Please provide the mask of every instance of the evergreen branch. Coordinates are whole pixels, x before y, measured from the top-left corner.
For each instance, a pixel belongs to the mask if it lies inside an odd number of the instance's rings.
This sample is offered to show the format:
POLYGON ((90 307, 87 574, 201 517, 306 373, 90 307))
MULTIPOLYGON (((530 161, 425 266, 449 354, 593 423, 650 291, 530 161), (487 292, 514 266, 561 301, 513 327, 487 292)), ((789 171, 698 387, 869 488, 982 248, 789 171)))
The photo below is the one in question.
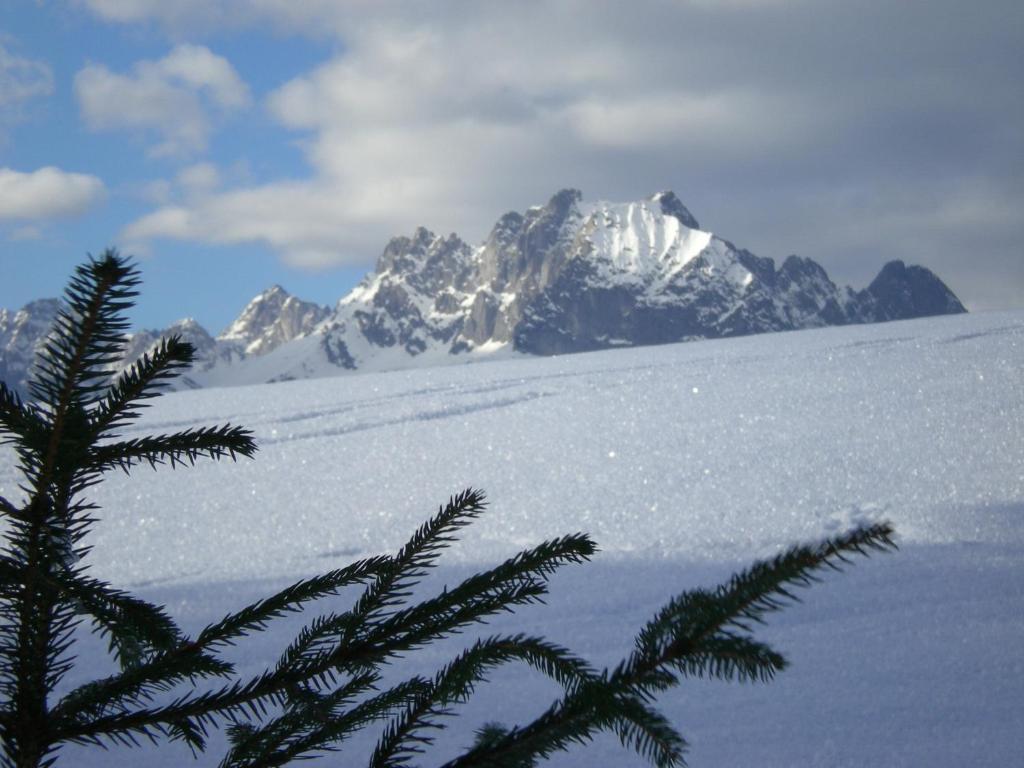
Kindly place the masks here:
POLYGON ((713 591, 693 590, 682 594, 670 601, 643 629, 637 639, 637 657, 661 657, 674 644, 677 651, 684 651, 701 640, 723 631, 749 632, 753 623, 763 623, 765 615, 800 599, 791 589, 808 586, 817 579, 816 573, 826 568, 837 570, 849 562, 850 555, 895 549, 892 526, 886 522, 854 529, 816 544, 796 546, 770 560, 759 562, 732 577, 713 591))
POLYGON ((892 527, 885 523, 852 530, 816 545, 797 546, 769 561, 756 564, 711 593, 696 589, 671 600, 639 634, 635 652, 612 673, 573 692, 524 728, 511 730, 502 738, 491 742, 486 752, 476 748, 447 764, 444 768, 463 768, 486 765, 501 768, 515 768, 536 757, 545 757, 589 738, 599 730, 616 729, 624 743, 636 749, 660 766, 682 766, 685 743, 659 715, 644 703, 654 694, 678 683, 669 668, 691 675, 766 681, 785 665, 784 659, 768 647, 730 630, 748 631, 750 622, 761 622, 764 615, 796 599, 789 589, 810 584, 819 570, 850 562, 848 555, 893 550, 892 527))
POLYGON ((194 717, 186 717, 168 712, 167 710, 141 709, 103 715, 74 727, 62 726, 54 735, 56 743, 70 743, 105 747, 110 746, 138 747, 140 737, 156 745, 161 736, 171 740, 183 739, 196 751, 203 751, 205 747, 205 738, 214 719, 198 711, 194 717))
POLYGON ((455 533, 481 515, 486 509, 484 493, 476 490, 468 489, 449 499, 448 504, 426 523, 422 525, 391 561, 391 567, 385 570, 366 591, 353 608, 353 614, 372 620, 381 616, 409 595, 409 589, 435 562, 441 551, 453 541, 455 533))
POLYGON ((0 443, 13 442, 32 444, 31 438, 44 434, 48 431, 46 424, 33 409, 24 403, 16 392, 9 388, 4 382, 0 381, 0 443), (6 435, 14 435, 13 439, 6 435))
MULTIPOLYGON (((70 605, 75 614, 85 613, 91 617, 102 635, 110 635, 110 650, 115 653, 123 668, 139 665, 145 653, 170 650, 179 642, 180 632, 172 620, 159 608, 96 580, 86 578, 68 571, 59 569, 54 573, 37 576, 39 582, 70 605)), ((13 595, 12 589, 24 578, 24 569, 4 555, 0 560, 0 594, 8 597, 13 595)))
MULTIPOLYGON (((280 669, 266 672, 245 682, 236 681, 219 689, 196 694, 187 694, 164 706, 127 711, 110 711, 111 707, 105 705, 102 709, 83 713, 83 708, 78 705, 75 719, 70 718, 66 706, 60 705, 61 725, 54 737, 59 740, 92 743, 105 739, 115 739, 133 734, 148 736, 155 729, 159 730, 180 721, 189 721, 201 730, 225 720, 233 721, 248 717, 260 719, 266 717, 269 705, 286 706, 295 690, 310 678, 307 670, 280 669)), ((81 699, 99 689, 100 694, 91 698, 109 702, 109 689, 120 687, 135 689, 132 678, 145 676, 150 687, 144 694, 153 690, 151 681, 156 661, 168 662, 174 656, 169 653, 165 659, 157 659, 113 678, 83 687, 81 699)), ((203 660, 218 664, 229 672, 231 666, 210 657, 201 656, 203 660)), ((199 676, 210 676, 218 672, 199 671, 199 676)), ((172 668, 176 683, 182 678, 172 668)), ((169 689, 165 679, 160 679, 160 685, 169 689)), ((185 648, 193 647, 186 643, 185 648)))
MULTIPOLYGON (((268 704, 286 704, 285 687, 298 682, 286 675, 266 673, 244 683, 237 681, 218 690, 182 696, 164 706, 128 710, 109 706, 102 683, 85 686, 74 693, 83 697, 95 693, 94 698, 103 703, 88 713, 79 705, 78 717, 71 719, 62 711, 54 713, 62 715, 54 734, 56 740, 80 743, 102 743, 103 739, 116 741, 136 734, 151 738, 154 732, 169 734, 166 729, 186 720, 201 733, 220 720, 249 716, 260 718, 266 715, 268 704)), ((198 677, 207 677, 230 670, 230 666, 211 657, 196 654, 195 661, 213 662, 201 670, 199 663, 194 666, 198 677)), ((167 669, 169 675, 147 690, 146 695, 155 690, 169 690, 174 684, 189 676, 167 669)), ((135 670, 130 670, 121 676, 129 678, 135 670)), ((116 677, 108 680, 117 685, 116 677)))
POLYGON ((19 510, 10 502, 4 497, 0 495, 0 513, 12 516, 19 516, 19 510))
POLYGON ((267 598, 225 617, 221 621, 207 627, 197 637, 193 644, 201 648, 209 648, 225 644, 232 644, 235 639, 253 630, 262 630, 270 620, 281 617, 287 613, 301 610, 302 604, 336 593, 345 586, 364 582, 379 573, 391 560, 384 555, 359 561, 349 566, 309 579, 300 581, 267 598))
POLYGON ((616 732, 623 746, 632 750, 659 768, 667 768, 686 765, 684 757, 688 744, 663 714, 649 705, 639 695, 618 695, 613 703, 618 715, 610 722, 610 728, 616 732))
POLYGON ((480 739, 472 749, 446 764, 442 768, 467 768, 474 766, 492 768, 519 768, 532 765, 537 758, 547 758, 574 745, 587 743, 600 731, 615 731, 624 745, 632 748, 660 768, 686 765, 682 757, 687 743, 672 727, 665 718, 622 685, 602 675, 571 691, 528 725, 499 733, 492 729, 486 740, 480 739))
POLYGON ((717 634, 702 639, 672 659, 671 665, 686 677, 711 678, 743 682, 770 682, 777 672, 784 670, 787 665, 785 658, 765 644, 744 636, 729 634, 717 634))
POLYGON ((325 642, 335 643, 340 634, 342 644, 353 643, 361 632, 364 636, 373 621, 382 619, 388 611, 401 603, 410 593, 411 588, 434 562, 442 550, 452 541, 456 532, 470 523, 486 509, 483 492, 468 489, 449 499, 448 504, 418 530, 394 557, 389 557, 383 562, 375 579, 348 613, 319 618, 304 629, 282 656, 278 666, 300 663, 304 659, 309 663, 310 656, 319 659, 313 666, 323 666, 324 655, 320 651, 325 642))
POLYGON ((585 662, 573 656, 565 649, 538 638, 517 636, 479 640, 450 663, 423 689, 392 724, 379 742, 370 762, 370 768, 390 768, 403 765, 433 742, 433 737, 421 733, 426 729, 440 729, 445 727, 436 719, 450 714, 449 706, 467 701, 489 668, 516 660, 523 661, 547 675, 568 689, 575 689, 594 678, 594 673, 585 662))
POLYGON ((365 700, 350 709, 343 708, 369 690, 378 679, 377 673, 365 673, 352 679, 341 688, 326 695, 310 695, 289 706, 284 714, 259 727, 250 725, 242 729, 232 729, 232 748, 221 764, 221 768, 271 768, 314 756, 316 752, 335 751, 337 744, 372 723, 390 716, 413 699, 425 684, 423 680, 415 678, 365 700))
POLYGON ((374 622, 355 612, 359 606, 345 614, 323 617, 304 629, 283 655, 279 667, 301 664, 310 669, 325 670, 333 667, 351 670, 389 658, 452 634, 471 624, 480 623, 489 616, 511 610, 514 606, 539 601, 547 591, 545 578, 563 564, 585 561, 597 548, 586 535, 576 534, 545 542, 533 549, 524 551, 495 568, 468 578, 453 589, 374 622))
POLYGON ((71 402, 96 391, 98 381, 106 378, 108 368, 118 362, 128 324, 122 311, 130 307, 139 282, 137 270, 114 250, 108 249, 97 259, 92 259, 77 268, 65 292, 64 304, 58 312, 54 332, 45 342, 38 359, 36 373, 29 385, 32 396, 47 407, 54 420, 55 434, 61 434, 60 420, 71 402))
POLYGON ((192 429, 170 435, 152 436, 96 446, 92 453, 89 469, 94 472, 102 472, 118 468, 127 472, 132 466, 145 462, 152 467, 166 462, 172 466, 183 465, 194 465, 197 459, 204 456, 214 459, 228 457, 235 459, 238 454, 249 458, 256 452, 256 445, 249 430, 227 424, 222 426, 192 429))
MULTIPOLYGON (((187 694, 164 706, 132 711, 111 711, 109 704, 104 704, 102 711, 85 712, 78 700, 66 708, 63 701, 55 712, 61 714, 62 726, 57 732, 60 740, 87 741, 131 733, 145 734, 148 729, 166 726, 180 720, 188 720, 204 727, 220 720, 233 720, 246 717, 264 718, 270 705, 285 706, 295 688, 304 684, 310 677, 308 670, 279 669, 266 672, 245 682, 237 681, 218 689, 197 694, 187 694)), ((186 657, 212 665, 208 671, 196 667, 198 676, 205 677, 232 671, 230 665, 195 651, 195 645, 187 642, 175 652, 156 657, 149 662, 115 677, 85 686, 67 697, 91 698, 110 703, 114 692, 119 702, 142 699, 157 690, 166 689, 183 678, 179 671, 183 649, 186 657)))
POLYGON ((421 637, 416 643, 435 639, 498 612, 510 610, 512 606, 535 602, 547 593, 546 580, 561 565, 587 561, 596 550, 593 541, 584 534, 574 534, 547 541, 536 547, 519 553, 499 566, 468 578, 453 589, 396 613, 373 628, 373 634, 407 637, 409 641, 421 637))
POLYGON ((159 396, 166 387, 171 379, 175 378, 194 361, 195 353, 193 345, 183 341, 180 336, 174 335, 160 341, 158 346, 122 372, 110 387, 106 396, 91 414, 92 429, 97 438, 113 436, 112 431, 137 418, 146 405, 143 401, 159 396))
POLYGON ((98 718, 121 714, 130 706, 138 706, 150 701, 154 695, 172 690, 179 683, 204 678, 228 676, 233 670, 232 665, 210 655, 202 653, 185 643, 171 651, 157 654, 141 664, 124 670, 119 674, 84 684, 67 694, 51 711, 57 736, 62 739, 73 740, 84 733, 83 729, 98 718))
POLYGON ((745 571, 735 575, 714 593, 722 600, 723 613, 730 612, 736 617, 722 625, 747 630, 750 622, 761 622, 765 614, 781 609, 788 603, 799 602, 799 598, 789 590, 793 587, 805 587, 817 580, 816 573, 825 569, 838 571, 851 562, 850 555, 866 556, 872 552, 885 552, 895 550, 894 528, 886 522, 856 528, 825 540, 817 544, 796 546, 768 561, 757 563, 745 571))
POLYGON ((110 650, 114 653, 123 669, 138 666, 148 653, 172 650, 180 641, 180 632, 172 620, 159 608, 119 590, 113 589, 99 580, 83 578, 70 573, 58 579, 64 593, 78 605, 82 611, 90 615, 100 630, 101 635, 109 635, 110 650))

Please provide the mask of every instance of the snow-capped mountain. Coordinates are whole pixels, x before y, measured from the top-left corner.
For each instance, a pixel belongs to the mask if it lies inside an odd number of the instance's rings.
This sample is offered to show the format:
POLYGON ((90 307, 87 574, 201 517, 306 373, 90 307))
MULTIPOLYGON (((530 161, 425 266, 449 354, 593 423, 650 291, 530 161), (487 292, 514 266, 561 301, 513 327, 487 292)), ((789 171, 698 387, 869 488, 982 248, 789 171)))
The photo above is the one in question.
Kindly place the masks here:
POLYGON ((193 388, 213 384, 249 383, 234 377, 244 361, 265 355, 278 347, 313 331, 330 312, 329 308, 295 298, 279 285, 274 285, 251 300, 238 317, 225 331, 215 338, 192 318, 186 318, 161 331, 152 330, 142 331, 131 335, 124 358, 124 365, 129 365, 142 354, 152 349, 161 338, 170 335, 178 335, 195 347, 197 361, 188 374, 177 381, 176 386, 193 388))
POLYGON ((44 342, 56 318, 59 306, 58 299, 39 299, 31 302, 16 312, 0 309, 0 381, 5 382, 16 391, 23 393, 27 392, 27 381, 36 353, 44 342))
POLYGON ((217 339, 221 341, 238 343, 245 355, 260 355, 271 351, 282 344, 311 331, 329 314, 329 309, 311 302, 303 301, 291 295, 277 284, 253 299, 234 322, 217 339))
MULTIPOLYGON (((195 347, 197 361, 188 374, 175 381, 175 388, 195 388, 212 383, 235 383, 224 379, 223 371, 236 371, 241 361, 261 355, 314 329, 331 312, 328 308, 298 299, 276 284, 254 298, 228 328, 215 338, 193 318, 184 318, 163 329, 144 329, 127 336, 122 362, 112 373, 128 366, 153 349, 162 338, 177 335, 195 347)), ((16 313, 0 309, 0 378, 22 395, 27 395, 27 381, 35 354, 45 339, 60 307, 59 299, 44 299, 31 302, 16 313)))
MULTIPOLYGON (((144 331, 131 338, 126 364, 168 332, 180 333, 195 344, 200 359, 185 382, 190 386, 226 385, 323 376, 351 370, 380 370, 471 359, 501 350, 544 355, 835 325, 866 323, 966 311, 954 294, 930 270, 893 260, 864 291, 835 286, 823 268, 811 259, 790 256, 779 266, 705 230, 672 191, 628 203, 584 202, 578 190, 561 190, 544 205, 502 215, 482 245, 473 248, 454 234, 442 238, 423 228, 388 242, 373 271, 331 309, 299 300, 276 285, 254 299, 231 326, 215 340, 191 319, 162 332, 144 331)), ((6 326, 14 326, 7 313, 0 315, 1 368, 8 381, 23 382, 28 330, 22 330, 9 357, 6 326)), ((22 319, 19 329, 49 327, 22 319)))
POLYGON ((544 206, 502 216, 483 244, 474 250, 456 236, 441 237, 421 228, 410 238, 394 238, 385 249, 375 268, 306 340, 303 349, 279 350, 283 373, 290 377, 312 376, 333 368, 395 368, 419 358, 435 360, 507 349, 534 354, 557 354, 628 345, 652 344, 842 324, 862 323, 966 311, 950 290, 927 269, 890 262, 867 289, 860 291, 837 287, 817 263, 791 255, 780 267, 700 228, 696 219, 671 191, 630 203, 585 203, 577 190, 562 190, 544 206))

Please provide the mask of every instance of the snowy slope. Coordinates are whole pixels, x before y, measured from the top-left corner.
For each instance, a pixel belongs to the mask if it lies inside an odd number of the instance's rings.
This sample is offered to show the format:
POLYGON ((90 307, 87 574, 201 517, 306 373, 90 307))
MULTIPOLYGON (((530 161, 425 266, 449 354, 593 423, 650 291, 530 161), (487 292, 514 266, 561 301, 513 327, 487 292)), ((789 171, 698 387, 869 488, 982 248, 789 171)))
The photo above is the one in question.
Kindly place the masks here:
MULTIPOLYGON (((397 546, 451 494, 469 485, 486 488, 493 508, 450 553, 432 588, 550 536, 585 529, 603 546, 597 561, 559 576, 552 601, 489 628, 543 632, 600 663, 612 663, 630 648, 631 632, 677 590, 721 579, 734 568, 795 541, 822 536, 864 519, 890 518, 900 533, 901 553, 870 559, 806 593, 807 602, 775 619, 764 635, 786 653, 793 667, 768 686, 691 683, 665 697, 662 705, 692 743, 692 766, 1004 766, 1017 764, 1024 745, 1024 349, 1024 312, 957 316, 664 346, 172 394, 155 403, 138 432, 229 421, 254 428, 261 448, 255 461, 113 477, 95 492, 101 509, 92 556, 95 573, 161 601, 192 630, 286 581, 397 546)), ((495 676, 440 748, 439 758, 471 740, 470 729, 485 719, 524 717, 547 703, 554 692, 516 667, 495 676)), ((174 750, 69 751, 66 765, 185 765, 189 754, 174 750)), ((612 741, 556 759, 554 765, 626 766, 643 764, 612 741)), ((253 669, 289 639, 281 632, 262 639, 242 664, 253 669)), ((17 496, 12 453, 0 452, 0 495, 17 496)), ((451 646, 416 656, 403 671, 426 672, 453 652, 451 646)))

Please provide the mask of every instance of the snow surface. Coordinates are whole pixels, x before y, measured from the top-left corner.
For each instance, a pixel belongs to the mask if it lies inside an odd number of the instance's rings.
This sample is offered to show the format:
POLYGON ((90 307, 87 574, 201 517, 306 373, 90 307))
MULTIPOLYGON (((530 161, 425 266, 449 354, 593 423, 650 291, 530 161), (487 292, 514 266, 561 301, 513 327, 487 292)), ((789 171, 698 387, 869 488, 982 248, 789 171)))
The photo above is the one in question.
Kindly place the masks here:
MULTIPOLYGON (((1017 766, 1024 751, 1024 312, 956 316, 583 354, 178 393, 161 398, 128 436, 228 421, 253 428, 261 448, 256 460, 112 476, 94 494, 102 508, 93 539, 93 573, 166 605, 189 632, 295 579, 399 546, 450 495, 470 485, 487 490, 492 508, 451 551, 425 589, 430 591, 548 537, 579 530, 590 532, 604 550, 595 561, 558 574, 550 601, 492 623, 482 632, 540 632, 603 665, 629 652, 634 631, 677 591, 722 580, 733 570, 799 540, 815 539, 868 519, 889 518, 898 528, 901 552, 872 558, 804 593, 805 602, 778 615, 760 635, 785 653, 793 666, 768 686, 691 681, 662 698, 663 709, 691 742, 691 766, 1017 766)), ((518 666, 495 673, 422 763, 434 765, 471 741, 471 730, 486 720, 521 721, 550 703, 555 689, 518 666)), ((189 752, 174 745, 157 749, 66 749, 59 766, 189 765, 189 752)), ((551 760, 554 765, 634 766, 644 763, 610 738, 551 760)), ((242 670, 255 673, 285 645, 299 625, 287 622, 238 653, 242 670)), ((413 655, 394 674, 431 673, 472 636, 413 655)), ((0 495, 19 497, 11 450, 0 449, 0 495)), ((84 655, 89 674, 103 674, 100 642, 90 637, 84 655)), ((353 743, 344 763, 359 765, 373 744, 372 734, 353 743)), ((198 764, 215 765, 221 756, 216 744, 198 764)), ((82 669, 67 684, 87 679, 82 669)))

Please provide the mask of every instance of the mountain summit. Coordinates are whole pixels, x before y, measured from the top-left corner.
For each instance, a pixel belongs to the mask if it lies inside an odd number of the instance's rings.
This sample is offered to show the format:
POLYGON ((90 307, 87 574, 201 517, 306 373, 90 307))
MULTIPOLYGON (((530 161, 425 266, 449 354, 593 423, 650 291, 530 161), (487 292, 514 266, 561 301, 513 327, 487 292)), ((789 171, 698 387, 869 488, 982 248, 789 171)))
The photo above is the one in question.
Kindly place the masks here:
MULTIPOLYGON (((671 190, 632 203, 585 202, 579 190, 567 189, 555 193, 545 205, 502 215, 482 244, 473 248, 456 235, 440 236, 422 227, 408 237, 395 237, 386 245, 374 270, 331 309, 298 300, 276 285, 255 298, 216 341, 198 327, 181 327, 198 340, 202 359, 187 379, 192 386, 221 385, 323 376, 350 370, 381 370, 475 358, 501 350, 544 355, 845 324, 868 323, 966 311, 954 294, 930 270, 892 260, 865 290, 836 287, 823 268, 811 259, 791 255, 778 266, 705 230, 671 190)), ((16 316, 0 314, 0 372, 19 383, 28 330, 41 325, 25 315, 31 305, 16 316)), ((156 332, 142 332, 131 346, 133 352, 152 343, 156 332)))

